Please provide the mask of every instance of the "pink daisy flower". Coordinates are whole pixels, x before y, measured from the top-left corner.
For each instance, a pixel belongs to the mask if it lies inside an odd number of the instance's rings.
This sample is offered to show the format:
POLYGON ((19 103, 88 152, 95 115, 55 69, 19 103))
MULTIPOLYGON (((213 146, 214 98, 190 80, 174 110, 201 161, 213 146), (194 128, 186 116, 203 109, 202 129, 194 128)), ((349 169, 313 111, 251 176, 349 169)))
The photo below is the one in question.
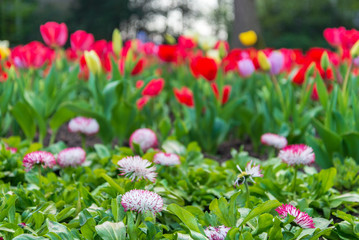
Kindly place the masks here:
POLYGON ((57 158, 58 164, 62 167, 68 167, 70 166, 75 167, 80 165, 85 161, 86 157, 86 153, 82 148, 78 147, 74 147, 72 148, 68 148, 63 150, 58 154, 57 158))
POLYGON ((151 129, 145 128, 135 130, 130 137, 130 146, 133 150, 133 143, 135 143, 139 145, 143 152, 146 152, 148 149, 157 147, 157 145, 158 143, 156 134, 151 129))
POLYGON ((287 139, 284 137, 276 134, 270 133, 266 133, 261 136, 261 143, 268 146, 272 146, 278 149, 281 149, 287 146, 287 139))
POLYGON ((56 161, 54 156, 50 152, 40 151, 36 151, 34 152, 26 154, 23 160, 23 166, 24 166, 26 171, 28 171, 32 169, 34 165, 38 164, 43 166, 44 168, 48 167, 51 168, 55 166, 56 165, 56 161))
POLYGON ((173 153, 166 153, 160 152, 154 155, 154 157, 153 162, 157 164, 168 166, 178 165, 181 163, 178 155, 173 153))
POLYGON ((222 226, 216 227, 210 227, 212 226, 207 227, 204 231, 209 240, 224 240, 226 238, 228 231, 232 228, 227 227, 223 225, 222 226))
POLYGON ((99 125, 96 119, 90 118, 80 117, 76 117, 69 122, 68 126, 68 130, 71 132, 75 133, 79 133, 87 135, 92 135, 96 134, 99 130, 99 125))
POLYGON ((281 217, 284 218, 289 214, 294 217, 295 217, 294 222, 298 225, 303 228, 315 228, 315 225, 312 218, 305 212, 302 212, 293 206, 289 204, 285 204, 283 205, 278 207, 276 210, 281 217))
POLYGON ((120 175, 124 175, 133 181, 135 180, 138 181, 142 179, 146 179, 152 182, 155 182, 157 174, 155 171, 156 171, 156 167, 155 166, 151 166, 152 164, 151 162, 138 156, 130 156, 124 158, 119 161, 118 160, 119 169, 121 173, 120 175))
POLYGON ((304 144, 297 144, 293 145, 289 145, 280 150, 278 157, 279 158, 283 161, 289 165, 293 166, 296 165, 309 165, 315 161, 315 155, 312 148, 304 144))
POLYGON ((128 192, 127 192, 122 196, 121 203, 125 211, 131 210, 132 211, 143 213, 148 212, 150 212, 155 215, 157 213, 161 212, 162 210, 163 205, 163 201, 161 197, 157 194, 153 192, 146 190, 137 190, 135 189, 128 192))
POLYGON ((244 173, 241 168, 237 165, 237 169, 242 173, 240 174, 239 174, 235 182, 235 185, 238 185, 246 179, 244 178, 248 178, 254 183, 256 182, 252 179, 255 177, 263 177, 263 174, 261 174, 260 164, 256 165, 254 163, 252 167, 252 159, 251 161, 247 163, 244 173))

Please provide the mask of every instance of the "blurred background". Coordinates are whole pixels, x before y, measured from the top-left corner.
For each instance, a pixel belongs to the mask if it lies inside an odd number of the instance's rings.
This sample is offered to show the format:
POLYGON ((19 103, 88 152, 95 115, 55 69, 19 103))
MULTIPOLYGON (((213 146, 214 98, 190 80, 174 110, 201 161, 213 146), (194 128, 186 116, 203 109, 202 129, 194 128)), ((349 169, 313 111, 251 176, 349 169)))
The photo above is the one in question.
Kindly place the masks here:
POLYGON ((238 33, 249 30, 255 30, 260 37, 259 46, 280 48, 282 47, 307 49, 312 46, 329 47, 322 36, 323 30, 327 27, 345 26, 347 28, 359 28, 359 0, 308 0, 294 1, 272 0, 107 0, 103 1, 93 0, 0 0, 0 40, 9 40, 12 46, 25 43, 34 40, 41 40, 39 26, 48 21, 66 22, 70 33, 80 29, 93 33, 96 39, 110 39, 114 28, 119 28, 125 39, 137 37, 144 41, 164 42, 165 33, 176 37, 181 34, 192 35, 197 34, 206 38, 216 38, 229 41, 232 47, 239 47, 238 33))

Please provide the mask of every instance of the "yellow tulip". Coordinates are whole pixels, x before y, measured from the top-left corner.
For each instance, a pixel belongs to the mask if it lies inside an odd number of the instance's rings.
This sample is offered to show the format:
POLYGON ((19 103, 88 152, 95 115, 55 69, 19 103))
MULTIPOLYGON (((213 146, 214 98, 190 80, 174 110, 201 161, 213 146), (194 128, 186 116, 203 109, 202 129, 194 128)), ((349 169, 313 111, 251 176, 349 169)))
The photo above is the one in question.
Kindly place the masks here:
POLYGON ((221 59, 219 50, 216 50, 212 49, 208 51, 207 50, 206 56, 213 59, 218 63, 222 62, 221 61, 221 59))
POLYGON ((112 37, 112 44, 114 53, 118 55, 118 53, 119 55, 122 48, 122 39, 120 31, 117 29, 116 28, 113 32, 112 37))
POLYGON ((92 51, 85 51, 84 55, 86 62, 86 63, 89 69, 93 74, 97 74, 101 73, 102 67, 101 62, 98 55, 97 54, 94 50, 90 50, 92 51))
POLYGON ((359 39, 353 46, 350 51, 351 57, 354 58, 358 57, 359 55, 359 39))
POLYGON ((245 46, 250 46, 254 45, 257 41, 257 37, 256 33, 252 30, 244 32, 243 32, 238 35, 240 36, 238 36, 241 43, 245 46))
POLYGON ((271 65, 267 57, 264 53, 263 51, 259 51, 257 56, 258 56, 258 61, 261 69, 265 71, 266 71, 270 70, 271 66, 271 65))
POLYGON ((5 40, 4 41, 0 41, 0 59, 4 59, 8 57, 9 56, 11 52, 9 48, 9 42, 5 40))

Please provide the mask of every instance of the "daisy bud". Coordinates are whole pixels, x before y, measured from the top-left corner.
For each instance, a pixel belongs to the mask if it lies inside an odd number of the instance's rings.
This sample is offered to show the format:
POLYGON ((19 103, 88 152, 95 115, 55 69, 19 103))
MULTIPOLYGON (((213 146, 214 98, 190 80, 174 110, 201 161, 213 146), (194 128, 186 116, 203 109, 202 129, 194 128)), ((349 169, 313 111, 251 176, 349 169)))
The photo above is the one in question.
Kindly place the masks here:
POLYGON ((166 153, 160 152, 154 155, 154 157, 153 162, 157 164, 168 166, 178 165, 181 164, 180 159, 178 155, 173 153, 166 153))
POLYGON ((34 165, 40 165, 44 167, 45 168, 47 167, 52 168, 56 165, 56 161, 54 156, 50 152, 40 151, 36 151, 31 153, 26 154, 23 160, 23 166, 25 167, 25 171, 28 171, 32 169, 34 165))
POLYGON ((148 149, 157 147, 157 145, 158 143, 156 134, 150 129, 146 128, 140 128, 142 129, 138 129, 131 134, 129 142, 130 142, 130 146, 133 150, 133 143, 134 143, 138 144, 143 152, 146 152, 148 149))
POLYGON ((283 159, 281 160, 291 166, 300 165, 308 165, 312 164, 315 160, 315 155, 312 148, 304 144, 296 144, 292 145, 289 145, 283 148, 279 153, 278 158, 283 159))
POLYGON ((284 218, 287 217, 288 214, 294 217, 296 218, 293 221, 302 228, 315 228, 315 225, 312 218, 305 212, 302 212, 293 206, 289 204, 285 204, 283 205, 278 207, 276 210, 280 216, 280 217, 284 218))
POLYGON ((272 146, 278 149, 282 149, 283 148, 287 145, 287 139, 284 137, 276 134, 270 133, 266 133, 261 136, 261 143, 268 146, 272 146))
POLYGON ((156 167, 155 166, 151 166, 152 164, 151 162, 138 156, 130 156, 122 159, 116 163, 119 165, 119 169, 121 173, 120 175, 123 175, 127 177, 132 181, 138 181, 142 179, 146 179, 152 182, 155 182, 157 174, 155 171, 156 171, 156 167))
POLYGON ((58 164, 62 167, 71 167, 69 166, 75 167, 80 165, 84 163, 86 158, 86 153, 82 148, 78 147, 74 147, 72 148, 68 148, 63 150, 58 154, 57 158, 58 164))
POLYGON ((76 117, 69 122, 68 126, 68 130, 71 132, 76 133, 80 133, 86 135, 92 135, 96 134, 99 130, 99 125, 97 121, 95 119, 82 117, 76 117))
POLYGON ((224 240, 226 238, 228 231, 232 228, 227 227, 223 225, 222 226, 214 227, 210 227, 212 226, 207 227, 204 231, 209 240, 224 240))
POLYGON ((132 211, 143 213, 150 212, 154 215, 162 211, 163 203, 163 201, 161 197, 157 194, 153 192, 146 190, 137 190, 135 189, 128 192, 127 192, 122 196, 121 203, 125 211, 131 210, 132 211))

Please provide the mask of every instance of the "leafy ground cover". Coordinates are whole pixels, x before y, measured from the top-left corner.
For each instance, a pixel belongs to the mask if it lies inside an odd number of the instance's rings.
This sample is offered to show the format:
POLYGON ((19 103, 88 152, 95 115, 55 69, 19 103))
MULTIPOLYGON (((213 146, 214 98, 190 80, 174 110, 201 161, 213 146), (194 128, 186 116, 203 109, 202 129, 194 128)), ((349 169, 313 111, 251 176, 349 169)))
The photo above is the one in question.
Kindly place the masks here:
MULTIPOLYGON (((224 40, 213 44, 183 35, 177 39, 167 36, 168 44, 159 45, 134 39, 122 43, 121 34, 115 29, 112 41, 101 40, 95 41, 92 34, 80 30, 70 35, 70 48, 63 49, 68 37, 67 25, 50 22, 41 26, 40 30, 45 43, 33 42, 9 49, 4 42, 0 47, 0 115, 1 133, 3 137, 0 142, 0 238, 7 239, 359 239, 359 151, 357 82, 359 47, 359 32, 342 28, 324 30, 324 37, 336 50, 313 48, 305 53, 296 49, 230 49, 224 40)), ((244 45, 255 44, 256 34, 251 31, 239 36, 244 45)))

